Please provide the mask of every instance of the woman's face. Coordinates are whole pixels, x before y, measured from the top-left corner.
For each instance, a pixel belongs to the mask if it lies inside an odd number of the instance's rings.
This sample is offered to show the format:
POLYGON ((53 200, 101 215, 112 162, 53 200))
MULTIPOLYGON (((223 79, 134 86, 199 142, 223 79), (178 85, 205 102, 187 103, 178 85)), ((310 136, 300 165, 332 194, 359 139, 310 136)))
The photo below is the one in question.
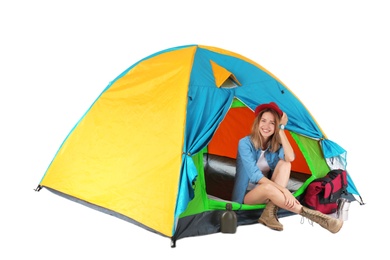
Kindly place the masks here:
POLYGON ((259 129, 260 133, 263 137, 267 138, 273 135, 275 131, 275 126, 276 124, 274 115, 270 112, 264 112, 261 117, 259 124, 259 129))

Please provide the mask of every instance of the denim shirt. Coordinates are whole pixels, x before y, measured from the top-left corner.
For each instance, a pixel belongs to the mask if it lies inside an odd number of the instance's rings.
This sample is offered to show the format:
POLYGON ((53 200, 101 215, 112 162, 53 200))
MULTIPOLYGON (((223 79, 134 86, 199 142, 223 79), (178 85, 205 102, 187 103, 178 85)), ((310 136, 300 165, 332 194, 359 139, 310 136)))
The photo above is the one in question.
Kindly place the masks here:
MULTIPOLYGON (((257 184, 264 175, 258 167, 257 162, 261 154, 261 149, 256 149, 250 139, 250 136, 246 136, 239 141, 238 147, 238 151, 236 161, 236 171, 234 189, 233 187, 232 201, 242 203, 244 199, 249 183, 257 184)), ((268 147, 265 151, 265 157, 269 166, 272 172, 274 170, 279 160, 284 158, 284 151, 281 146, 277 152, 271 152, 268 147)))

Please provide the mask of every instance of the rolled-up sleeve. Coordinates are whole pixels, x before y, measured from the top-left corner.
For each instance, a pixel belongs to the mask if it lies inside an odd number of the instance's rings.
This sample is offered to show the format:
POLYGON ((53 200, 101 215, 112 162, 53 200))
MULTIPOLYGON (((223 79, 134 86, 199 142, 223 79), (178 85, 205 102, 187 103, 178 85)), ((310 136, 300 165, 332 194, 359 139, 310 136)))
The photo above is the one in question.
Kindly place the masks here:
POLYGON ((243 202, 244 198, 249 182, 256 184, 264 176, 256 164, 258 155, 256 150, 253 146, 251 142, 249 137, 245 137, 239 141, 237 157, 236 162, 236 170, 235 183, 233 191, 233 195, 232 200, 241 203, 243 202))
POLYGON ((238 170, 239 171, 246 174, 248 176, 249 182, 256 184, 257 184, 260 179, 264 176, 260 169, 258 168, 257 163, 257 152, 251 143, 249 137, 241 140, 240 141, 238 148, 237 164, 238 170))

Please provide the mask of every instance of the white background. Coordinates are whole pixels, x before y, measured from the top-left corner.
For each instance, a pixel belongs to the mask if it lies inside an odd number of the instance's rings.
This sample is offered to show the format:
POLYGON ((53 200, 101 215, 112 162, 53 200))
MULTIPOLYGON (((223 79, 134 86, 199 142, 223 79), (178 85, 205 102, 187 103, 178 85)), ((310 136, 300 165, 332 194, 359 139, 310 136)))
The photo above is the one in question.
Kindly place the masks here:
POLYGON ((0 202, 0 259, 151 259, 159 257, 170 259, 220 258, 225 259, 247 258, 300 259, 351 259, 376 255, 388 255, 386 237, 389 232, 387 217, 388 161, 389 66, 390 54, 389 27, 390 23, 389 8, 385 1, 301 1, 234 1, 230 0, 166 1, 1 1, 0 6, 0 121, 0 171, 1 177, 0 202), (178 240, 176 248, 170 248, 170 240, 129 223, 69 201, 44 190, 38 192, 34 191, 57 150, 68 133, 110 81, 134 63, 147 56, 163 49, 188 44, 198 44, 214 46, 242 54, 265 67, 289 87, 308 108, 328 137, 348 151, 348 169, 366 205, 352 204, 349 213, 349 218, 340 232, 334 235, 316 225, 300 224, 301 216, 282 218, 284 232, 275 232, 261 225, 240 226, 235 234, 215 234, 178 240))

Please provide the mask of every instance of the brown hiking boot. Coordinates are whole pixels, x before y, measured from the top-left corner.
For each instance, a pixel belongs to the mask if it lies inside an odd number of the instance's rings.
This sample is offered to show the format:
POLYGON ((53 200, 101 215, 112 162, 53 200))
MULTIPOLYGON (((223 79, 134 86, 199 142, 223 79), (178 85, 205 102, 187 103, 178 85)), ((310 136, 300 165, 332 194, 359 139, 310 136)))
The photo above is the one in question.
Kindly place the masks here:
POLYGON ((281 231, 283 230, 283 226, 279 221, 277 215, 278 207, 270 201, 266 206, 259 219, 258 218, 258 222, 274 230, 281 231))
POLYGON ((318 224, 332 233, 336 233, 341 229, 343 224, 343 220, 334 218, 330 216, 324 214, 318 211, 314 210, 304 207, 302 207, 302 212, 299 214, 318 224))

